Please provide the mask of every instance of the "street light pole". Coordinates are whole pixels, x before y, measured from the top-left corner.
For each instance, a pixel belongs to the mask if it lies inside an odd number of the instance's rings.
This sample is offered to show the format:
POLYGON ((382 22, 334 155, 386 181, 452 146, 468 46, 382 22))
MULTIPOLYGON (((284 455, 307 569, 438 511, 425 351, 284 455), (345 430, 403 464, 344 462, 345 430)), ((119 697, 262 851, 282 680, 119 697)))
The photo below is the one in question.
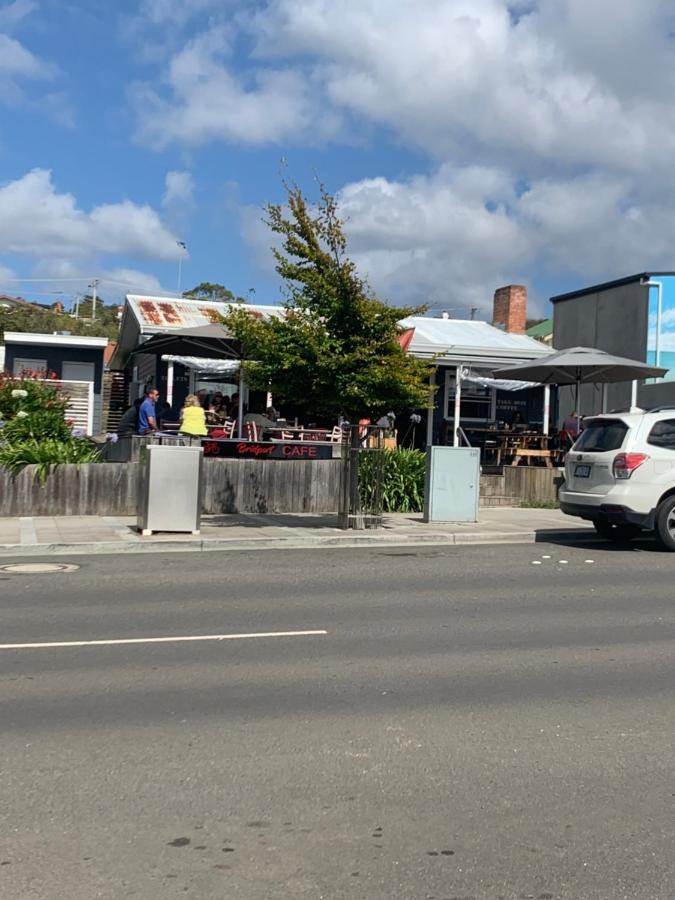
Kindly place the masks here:
MULTIPOLYGON (((178 269, 177 288, 177 292, 180 296, 181 290, 182 263, 183 254, 184 253, 180 252, 178 260, 178 269)), ((183 251, 187 251, 186 243, 182 241, 176 241, 176 243, 183 251)))
POLYGON ((92 290, 92 321, 95 321, 96 311, 97 291, 97 287, 99 283, 99 279, 94 279, 89 286, 92 290))

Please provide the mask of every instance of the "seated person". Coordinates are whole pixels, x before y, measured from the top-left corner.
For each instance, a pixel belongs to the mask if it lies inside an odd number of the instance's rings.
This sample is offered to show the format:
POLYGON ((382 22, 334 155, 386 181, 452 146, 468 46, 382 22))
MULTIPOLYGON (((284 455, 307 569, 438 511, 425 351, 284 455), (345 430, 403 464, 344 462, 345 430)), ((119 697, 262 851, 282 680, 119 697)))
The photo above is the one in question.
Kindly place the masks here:
POLYGON ((207 431, 204 410, 201 405, 198 396, 191 394, 186 397, 185 403, 180 415, 180 425, 179 434, 197 437, 207 435, 207 431))
POLYGON ((137 398, 134 402, 125 412, 121 418, 116 431, 118 437, 130 437, 138 432, 138 424, 139 410, 142 402, 142 398, 137 398))
POLYGON ((158 427, 156 405, 159 398, 159 391, 155 388, 147 388, 145 394, 145 396, 139 408, 138 417, 138 433, 142 435, 148 435, 158 431, 158 427))

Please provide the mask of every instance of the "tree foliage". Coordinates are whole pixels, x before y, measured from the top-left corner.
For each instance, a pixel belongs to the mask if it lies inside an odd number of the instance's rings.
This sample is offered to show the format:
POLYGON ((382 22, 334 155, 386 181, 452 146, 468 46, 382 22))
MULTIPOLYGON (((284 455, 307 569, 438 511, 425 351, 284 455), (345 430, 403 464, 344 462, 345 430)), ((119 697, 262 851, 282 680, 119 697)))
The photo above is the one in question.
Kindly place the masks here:
POLYGON ((193 288, 183 293, 184 297, 193 299, 218 302, 235 303, 245 303, 246 299, 240 296, 237 296, 231 291, 221 284, 217 283, 202 282, 193 288))
POLYGON ((0 341, 5 331, 13 331, 23 333, 38 333, 69 332, 74 335, 97 336, 106 337, 110 340, 117 340, 119 327, 117 306, 104 305, 99 299, 96 306, 96 318, 91 320, 92 297, 85 297, 80 303, 78 317, 61 311, 56 307, 48 308, 34 306, 30 304, 8 307, 0 306, 0 341))
POLYGON ((286 287, 285 316, 278 318, 255 318, 243 310, 232 310, 225 318, 227 326, 242 343, 249 361, 245 365, 245 376, 253 389, 271 390, 276 400, 305 409, 308 413, 334 418, 341 414, 352 420, 365 416, 376 418, 387 412, 421 407, 427 402, 430 366, 406 354, 399 343, 401 318, 424 311, 424 307, 414 308, 391 307, 375 297, 346 254, 346 240, 335 199, 322 188, 318 206, 311 208, 298 186, 287 185, 287 207, 268 205, 266 222, 280 241, 281 249, 274 249, 276 268, 286 287))

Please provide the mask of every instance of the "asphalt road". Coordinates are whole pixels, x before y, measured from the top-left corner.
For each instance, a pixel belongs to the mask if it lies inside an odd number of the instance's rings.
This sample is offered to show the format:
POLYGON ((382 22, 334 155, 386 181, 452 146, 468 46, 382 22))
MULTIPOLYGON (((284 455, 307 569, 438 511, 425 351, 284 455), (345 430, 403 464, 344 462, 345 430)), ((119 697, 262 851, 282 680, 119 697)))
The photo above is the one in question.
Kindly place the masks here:
POLYGON ((460 900, 669 900, 675 896, 675 558, 646 544, 635 550, 542 545, 190 554, 75 558, 78 570, 64 575, 0 576, 0 643, 7 644, 318 630, 327 634, 230 640, 0 649, 0 896, 5 900, 73 900, 186 897, 231 900, 460 900))

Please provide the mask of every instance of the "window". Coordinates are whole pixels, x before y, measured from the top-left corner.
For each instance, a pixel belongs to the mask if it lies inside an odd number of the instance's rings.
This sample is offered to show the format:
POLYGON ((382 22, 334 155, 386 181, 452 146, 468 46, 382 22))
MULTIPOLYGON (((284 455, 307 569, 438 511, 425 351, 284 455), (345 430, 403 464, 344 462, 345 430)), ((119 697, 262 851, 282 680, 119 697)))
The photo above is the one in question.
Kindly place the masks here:
POLYGON ((675 450, 675 419, 667 419, 655 423, 647 439, 649 444, 662 448, 671 450, 675 450))
POLYGON ((574 445, 574 451, 593 452, 606 452, 620 449, 629 428, 622 420, 599 420, 589 424, 580 436, 574 445))
POLYGON ((13 362, 13 374, 16 376, 20 375, 23 371, 46 372, 47 368, 47 360, 41 359, 15 358, 13 362))

